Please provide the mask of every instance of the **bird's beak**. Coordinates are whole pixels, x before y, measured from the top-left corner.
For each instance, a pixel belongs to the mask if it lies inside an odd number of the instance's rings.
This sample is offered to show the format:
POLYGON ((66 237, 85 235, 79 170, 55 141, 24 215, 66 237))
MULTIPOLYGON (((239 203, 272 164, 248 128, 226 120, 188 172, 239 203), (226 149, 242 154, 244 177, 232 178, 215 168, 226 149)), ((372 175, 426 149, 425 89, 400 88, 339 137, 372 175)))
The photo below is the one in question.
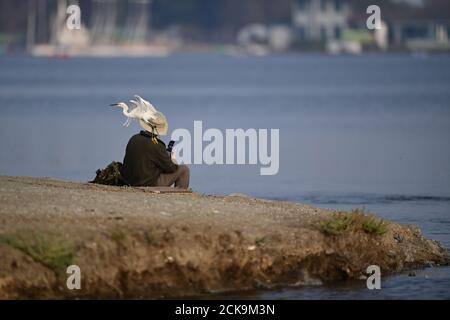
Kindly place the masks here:
POLYGON ((118 106, 117 102, 116 104, 112 104, 109 106, 113 107, 117 107, 118 106))

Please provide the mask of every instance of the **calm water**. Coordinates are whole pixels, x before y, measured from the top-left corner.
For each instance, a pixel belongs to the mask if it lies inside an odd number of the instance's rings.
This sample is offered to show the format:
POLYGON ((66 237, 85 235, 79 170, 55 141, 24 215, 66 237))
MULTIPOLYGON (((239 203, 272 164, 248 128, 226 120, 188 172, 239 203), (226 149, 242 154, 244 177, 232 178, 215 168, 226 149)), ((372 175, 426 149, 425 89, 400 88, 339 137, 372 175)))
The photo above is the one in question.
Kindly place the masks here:
MULTIPOLYGON (((425 235, 450 246, 450 56, 440 56, 424 58, 397 55, 389 56, 333 57, 318 55, 301 56, 276 56, 264 58, 235 58, 216 56, 177 56, 161 59, 35 59, 24 57, 0 57, 0 174, 44 176, 83 181, 93 178, 95 170, 114 160, 122 160, 127 139, 139 130, 138 126, 123 127, 124 118, 118 111, 107 107, 110 103, 129 100, 136 93, 148 98, 169 118, 171 128, 186 128, 192 130, 194 120, 202 120, 204 128, 280 128, 280 172, 273 177, 259 176, 259 166, 214 166, 192 165, 192 186, 199 192, 221 194, 240 192, 262 197, 305 202, 318 206, 345 209, 363 207, 391 220, 419 225, 425 235)), ((381 291, 373 292, 365 289, 365 283, 352 283, 331 287, 312 287, 254 294, 250 297, 279 298, 450 298, 450 267, 418 271, 415 278, 401 275, 383 279, 381 291)))

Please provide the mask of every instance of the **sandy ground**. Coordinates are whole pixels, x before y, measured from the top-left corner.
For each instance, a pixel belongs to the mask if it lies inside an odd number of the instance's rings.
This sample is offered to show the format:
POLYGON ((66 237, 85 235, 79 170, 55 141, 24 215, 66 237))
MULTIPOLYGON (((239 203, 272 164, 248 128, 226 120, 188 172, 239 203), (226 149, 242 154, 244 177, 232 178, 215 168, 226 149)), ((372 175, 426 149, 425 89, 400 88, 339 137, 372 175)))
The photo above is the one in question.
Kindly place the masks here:
POLYGON ((367 229, 361 214, 347 214, 294 203, 256 199, 240 195, 221 197, 196 194, 153 194, 142 188, 113 187, 36 178, 0 176, 0 298, 155 298, 204 295, 218 292, 259 288, 268 289, 280 286, 312 284, 363 278, 368 265, 378 264, 384 274, 398 272, 408 268, 449 264, 448 251, 436 242, 423 238, 416 227, 387 223, 385 232, 378 234, 367 229), (79 265, 81 272, 81 290, 69 290, 66 286, 66 267, 71 264, 79 265), (349 227, 335 234, 324 227, 325 223, 343 215, 356 218, 349 227))

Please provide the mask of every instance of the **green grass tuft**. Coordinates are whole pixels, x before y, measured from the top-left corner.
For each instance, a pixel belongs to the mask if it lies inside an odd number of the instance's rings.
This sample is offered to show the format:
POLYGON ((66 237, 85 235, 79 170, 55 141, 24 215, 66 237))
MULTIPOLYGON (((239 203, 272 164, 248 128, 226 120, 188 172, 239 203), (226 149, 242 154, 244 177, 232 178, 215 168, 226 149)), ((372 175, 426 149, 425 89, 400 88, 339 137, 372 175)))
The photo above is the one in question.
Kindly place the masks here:
POLYGON ((387 223, 386 223, 380 219, 377 219, 373 217, 368 217, 363 221, 362 225, 364 232, 365 232, 372 235, 376 235, 380 236, 384 234, 388 231, 388 227, 387 223))
POLYGON ((11 233, 9 234, 0 234, 0 243, 4 244, 19 250, 31 256, 36 261, 46 266, 58 274, 64 273, 69 265, 73 264, 75 254, 72 246, 57 238, 42 234, 34 233, 15 234, 11 233))
POLYGON ((126 234, 121 230, 115 230, 111 232, 110 237, 110 238, 118 243, 122 243, 126 238, 126 234))
POLYGON ((145 231, 144 232, 144 237, 146 242, 150 245, 154 245, 158 244, 157 238, 153 229, 149 229, 145 231))
POLYGON ((356 209, 348 213, 339 213, 334 215, 329 219, 322 222, 317 226, 319 230, 326 235, 330 235, 334 236, 341 235, 348 232, 358 232, 362 231, 370 235, 381 236, 385 234, 388 230, 389 224, 386 222, 372 215, 368 214, 367 215, 363 209, 356 209))
POLYGON ((263 237, 256 238, 255 241, 255 245, 258 246, 262 246, 267 243, 267 239, 264 235, 263 237))
POLYGON ((354 218, 350 216, 346 215, 338 215, 328 220, 321 222, 319 226, 319 230, 325 234, 328 235, 338 235, 342 234, 351 229, 351 228, 354 223, 354 218))

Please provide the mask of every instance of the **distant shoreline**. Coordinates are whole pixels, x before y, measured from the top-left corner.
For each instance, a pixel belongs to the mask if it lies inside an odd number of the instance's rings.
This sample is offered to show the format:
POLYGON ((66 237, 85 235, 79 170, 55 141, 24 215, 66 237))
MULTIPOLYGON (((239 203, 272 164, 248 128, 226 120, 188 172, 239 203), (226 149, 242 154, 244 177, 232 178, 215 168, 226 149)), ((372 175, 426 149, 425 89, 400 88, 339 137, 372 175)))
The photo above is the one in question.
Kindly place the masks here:
POLYGON ((257 199, 238 194, 229 196, 209 196, 197 194, 153 194, 142 188, 111 187, 42 178, 0 176, 0 298, 158 298, 192 296, 227 291, 253 289, 270 289, 284 286, 328 283, 348 279, 363 279, 366 268, 370 265, 379 265, 384 275, 412 268, 450 264, 449 251, 436 242, 422 237, 418 228, 380 220, 360 212, 346 213, 287 202, 257 199), (74 263, 81 268, 82 289, 67 290, 65 267, 74 263))

